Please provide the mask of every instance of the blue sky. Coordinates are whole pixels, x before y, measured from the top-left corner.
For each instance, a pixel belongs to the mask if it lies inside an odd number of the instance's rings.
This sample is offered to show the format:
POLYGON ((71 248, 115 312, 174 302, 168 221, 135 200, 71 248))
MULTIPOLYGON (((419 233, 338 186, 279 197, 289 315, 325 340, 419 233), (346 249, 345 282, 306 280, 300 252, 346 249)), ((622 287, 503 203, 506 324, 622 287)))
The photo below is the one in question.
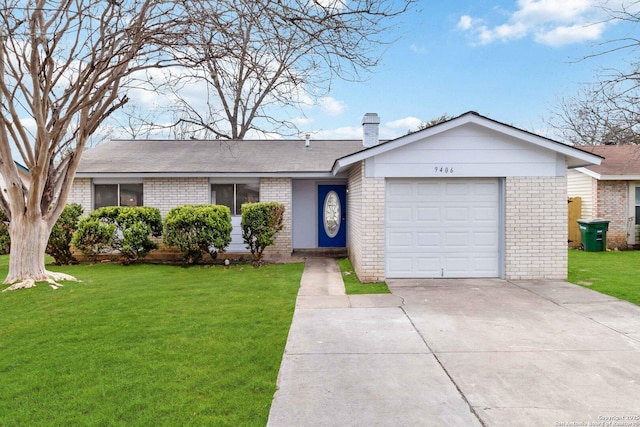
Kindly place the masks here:
MULTIPOLYGON (((300 130, 300 139, 308 132, 316 139, 361 139, 361 120, 364 113, 375 112, 381 116, 380 138, 388 140, 418 129, 419 124, 446 114, 454 116, 473 111, 505 123, 555 139, 545 121, 560 98, 575 95, 582 84, 593 80, 601 67, 625 68, 625 56, 632 55, 630 51, 600 56, 586 60, 580 59, 607 48, 605 42, 639 34, 640 25, 611 21, 599 6, 606 5, 616 11, 623 2, 640 11, 639 0, 419 0, 410 11, 395 19, 389 38, 397 39, 384 53, 381 63, 364 82, 334 81, 331 92, 301 111, 294 111, 290 117, 300 130)), ((152 120, 171 124, 174 98, 155 91, 134 90, 129 93, 132 108, 151 113, 152 120)), ((99 143, 111 138, 132 138, 122 112, 118 112, 104 122, 91 143, 99 143)), ((183 95, 197 104, 205 101, 202 95, 206 90, 194 84, 183 95)), ((162 70, 149 70, 155 81, 163 81, 162 70)), ((151 136, 157 138, 174 138, 165 131, 151 136)), ((26 119, 25 123, 33 131, 33 119, 26 119)), ((247 138, 260 138, 254 133, 247 138)))
MULTIPOLYGON (((391 138, 402 135, 422 121, 428 121, 443 114, 458 115, 471 110, 508 124, 553 137, 545 123, 558 99, 575 94, 581 83, 592 81, 600 67, 624 67, 624 55, 613 54, 580 61, 585 56, 603 50, 602 42, 638 33, 639 29, 628 24, 607 22, 601 8, 602 0, 458 0, 454 1, 422 0, 410 12, 397 20, 396 35, 402 37, 385 52, 381 65, 366 82, 358 83, 337 81, 327 98, 306 112, 305 118, 298 121, 300 128, 312 132, 316 138, 358 138, 361 132, 360 121, 365 112, 377 112, 381 118, 381 138, 391 138)), ((615 0, 610 0, 608 6, 615 7, 615 0)))

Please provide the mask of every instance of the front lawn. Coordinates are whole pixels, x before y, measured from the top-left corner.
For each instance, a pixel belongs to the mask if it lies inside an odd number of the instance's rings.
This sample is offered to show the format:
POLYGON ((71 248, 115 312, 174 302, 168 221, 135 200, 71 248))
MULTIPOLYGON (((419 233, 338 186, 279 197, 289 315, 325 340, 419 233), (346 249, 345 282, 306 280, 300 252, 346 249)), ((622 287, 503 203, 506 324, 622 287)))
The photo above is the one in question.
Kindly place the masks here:
MULTIPOLYGON (((55 291, 45 284, 39 284, 36 289, 0 293, 0 425, 31 425, 36 426, 87 425, 132 426, 165 425, 265 426, 267 420, 303 268, 302 264, 274 265, 256 269, 247 265, 184 268, 172 266, 95 264, 50 269, 68 273, 82 279, 82 283, 65 282, 65 287, 55 291)), ((8 258, 0 258, 0 276, 6 276, 8 258)))
POLYGON ((640 251, 587 252, 578 250, 569 250, 569 259, 568 280, 572 283, 578 284, 603 293, 640 305, 640 251))

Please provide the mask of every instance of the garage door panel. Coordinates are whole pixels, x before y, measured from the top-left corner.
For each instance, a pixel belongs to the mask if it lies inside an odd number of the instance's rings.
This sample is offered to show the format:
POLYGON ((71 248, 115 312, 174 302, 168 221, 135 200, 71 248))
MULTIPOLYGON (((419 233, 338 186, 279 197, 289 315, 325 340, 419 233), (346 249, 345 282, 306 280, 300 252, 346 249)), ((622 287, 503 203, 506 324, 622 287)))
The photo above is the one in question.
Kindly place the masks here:
POLYGON ((471 208, 472 210, 472 217, 474 221, 478 221, 489 222, 492 224, 494 224, 497 217, 497 208, 493 206, 476 206, 471 208))
MULTIPOLYGON (((416 258, 416 271, 421 274, 430 277, 438 277, 440 274, 440 265, 441 261, 439 256, 420 256, 416 258)), ((416 277, 414 276, 408 276, 411 277, 416 277)))
POLYGON ((417 238, 417 244, 415 249, 419 250, 422 248, 429 248, 435 246, 441 246, 441 232, 416 232, 417 238))
POLYGON ((413 263, 413 259, 409 257, 404 257, 392 256, 387 259, 388 266, 387 266, 390 277, 406 278, 413 277, 414 271, 413 263))
POLYGON ((416 218, 418 222, 428 222, 426 223, 433 222, 440 222, 441 218, 441 209, 438 207, 432 207, 416 206, 415 208, 416 214, 416 218))
POLYGON ((470 219, 470 210, 468 206, 463 206, 457 207, 448 207, 443 210, 445 211, 444 220, 447 222, 468 222, 470 219))
POLYGON ((465 197, 469 195, 469 184, 465 182, 444 182, 444 195, 447 197, 457 198, 460 199, 465 197))
POLYGON ((460 275, 464 275, 468 274, 471 269, 471 261, 469 256, 461 256, 449 256, 444 259, 444 268, 448 276, 456 275, 456 277, 460 277, 460 275))
POLYGON ((416 247, 413 241, 414 232, 390 232, 388 235, 388 245, 391 250, 400 250, 405 249, 412 250, 416 247))
POLYGON ((498 251, 499 239, 497 232, 474 232, 473 235, 473 243, 475 247, 482 248, 492 248, 498 251))
POLYGON ((414 185, 415 192, 417 196, 440 196, 442 192, 442 187, 438 183, 428 182, 419 182, 414 185))
POLYGON ((496 277, 500 274, 497 267, 498 263, 498 257, 488 257, 479 255, 472 257, 472 262, 471 269, 474 271, 482 272, 488 277, 496 277))
POLYGON ((386 232, 387 251, 385 256, 387 277, 499 277, 500 231, 500 187, 498 179, 433 179, 401 180, 387 180, 386 211, 387 215, 386 232))
POLYGON ((470 242, 470 233, 466 232, 445 232, 445 241, 446 249, 461 249, 465 250, 469 246, 470 242))
POLYGON ((474 186, 474 190, 473 192, 475 196, 488 196, 497 198, 498 192, 498 187, 499 187, 497 182, 477 182, 473 184, 474 186))
POLYGON ((411 207, 390 207, 387 212, 388 212, 388 220, 390 224, 397 223, 401 223, 398 225, 402 225, 402 223, 406 223, 412 220, 413 210, 411 207))
POLYGON ((390 200, 394 200, 393 198, 402 200, 404 197, 411 196, 413 192, 413 187, 412 183, 408 182, 390 182, 388 185, 389 192, 391 197, 394 197, 390 200))

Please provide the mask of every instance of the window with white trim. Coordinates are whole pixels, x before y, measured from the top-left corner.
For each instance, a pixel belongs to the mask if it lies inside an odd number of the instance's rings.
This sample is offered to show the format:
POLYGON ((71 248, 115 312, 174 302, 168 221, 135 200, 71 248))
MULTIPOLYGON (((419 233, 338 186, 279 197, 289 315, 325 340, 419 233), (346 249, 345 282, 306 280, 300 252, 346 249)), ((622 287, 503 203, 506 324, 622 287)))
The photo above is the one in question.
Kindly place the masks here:
POLYGON ((109 206, 143 206, 143 183, 117 183, 115 184, 94 184, 94 209, 109 206))
POLYGON ((229 183, 211 184, 211 204, 223 205, 229 207, 232 216, 241 216, 241 206, 245 203, 259 202, 259 182, 254 183, 229 183))

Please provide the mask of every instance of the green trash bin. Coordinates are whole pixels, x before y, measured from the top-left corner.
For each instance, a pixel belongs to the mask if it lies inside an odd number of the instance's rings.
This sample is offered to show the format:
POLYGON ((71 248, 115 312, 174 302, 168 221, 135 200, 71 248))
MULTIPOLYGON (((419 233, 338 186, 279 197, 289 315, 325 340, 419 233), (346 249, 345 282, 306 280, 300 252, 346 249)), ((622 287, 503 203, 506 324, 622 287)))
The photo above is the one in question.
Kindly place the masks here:
POLYGON ((608 228, 609 221, 602 219, 578 219, 579 226, 581 234, 582 244, 585 251, 595 252, 602 251, 606 251, 606 235, 608 228))

